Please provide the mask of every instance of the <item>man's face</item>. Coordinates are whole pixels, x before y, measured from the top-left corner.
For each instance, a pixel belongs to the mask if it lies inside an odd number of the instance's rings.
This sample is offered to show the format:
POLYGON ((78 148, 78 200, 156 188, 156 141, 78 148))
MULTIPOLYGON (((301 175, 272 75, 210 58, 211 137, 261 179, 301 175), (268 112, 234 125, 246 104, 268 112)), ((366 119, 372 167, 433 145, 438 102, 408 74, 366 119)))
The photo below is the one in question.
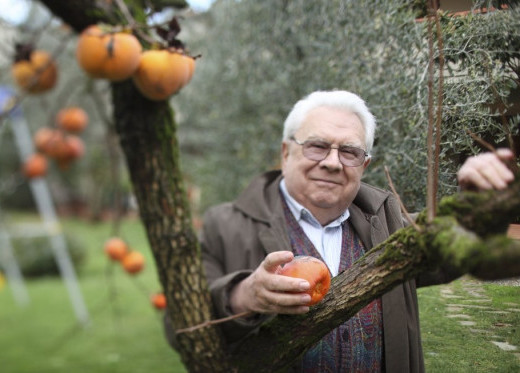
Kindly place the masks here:
MULTIPOLYGON (((341 215, 352 202, 358 192, 362 175, 371 160, 367 158, 362 165, 355 167, 347 167, 340 162, 337 149, 331 149, 327 157, 321 161, 315 161, 305 158, 302 152, 302 146, 297 144, 293 140, 282 143, 282 170, 289 193, 301 204, 312 212, 323 226, 341 215)), ((293 137, 299 142, 303 142, 307 140, 324 140, 330 143, 335 147, 339 145, 350 145, 365 149, 365 132, 359 117, 355 114, 341 109, 329 107, 319 107, 310 111, 302 124, 293 137)))

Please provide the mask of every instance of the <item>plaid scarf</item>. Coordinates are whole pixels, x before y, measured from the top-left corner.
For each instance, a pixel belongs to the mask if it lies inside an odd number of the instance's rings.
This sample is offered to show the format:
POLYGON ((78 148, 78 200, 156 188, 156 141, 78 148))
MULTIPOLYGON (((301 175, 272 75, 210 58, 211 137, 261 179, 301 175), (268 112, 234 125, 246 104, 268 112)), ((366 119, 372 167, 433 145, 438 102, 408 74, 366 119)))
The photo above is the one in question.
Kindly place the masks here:
MULTIPOLYGON (((381 372, 383 368, 383 332, 381 299, 376 299, 360 311, 352 318, 330 332, 306 352, 302 359, 300 371, 304 373, 361 372, 381 372)), ((365 253, 364 247, 348 219, 342 225, 342 248, 339 273, 350 267, 353 263, 365 253)), ((290 211, 284 200, 284 210, 292 249, 295 255, 308 255, 322 259, 320 255, 290 211)))

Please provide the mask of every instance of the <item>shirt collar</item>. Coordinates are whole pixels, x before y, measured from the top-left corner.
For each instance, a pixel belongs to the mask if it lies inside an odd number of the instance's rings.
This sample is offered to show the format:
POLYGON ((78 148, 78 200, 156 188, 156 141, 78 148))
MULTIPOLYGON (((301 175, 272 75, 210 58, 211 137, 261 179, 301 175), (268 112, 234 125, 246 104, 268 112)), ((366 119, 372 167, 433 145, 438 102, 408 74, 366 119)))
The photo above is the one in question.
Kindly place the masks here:
MULTIPOLYGON (((296 201, 289 193, 286 186, 285 179, 282 179, 280 183, 280 189, 288 205, 289 209, 297 221, 305 220, 307 222, 314 225, 317 225, 322 226, 309 210, 296 201)), ((328 224, 324 227, 335 227, 340 225, 349 218, 350 214, 348 207, 340 216, 333 221, 328 224)))

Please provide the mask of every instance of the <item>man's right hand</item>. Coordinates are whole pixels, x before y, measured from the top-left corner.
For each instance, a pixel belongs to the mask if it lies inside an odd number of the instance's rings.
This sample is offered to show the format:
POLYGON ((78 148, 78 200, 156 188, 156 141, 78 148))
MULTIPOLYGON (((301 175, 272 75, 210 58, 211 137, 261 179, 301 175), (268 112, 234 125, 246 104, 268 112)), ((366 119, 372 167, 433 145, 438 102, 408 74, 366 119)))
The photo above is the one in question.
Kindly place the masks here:
POLYGON ((488 152, 473 156, 468 158, 457 173, 458 182, 463 190, 470 189, 485 190, 494 189, 499 190, 507 188, 508 184, 514 180, 514 173, 507 167, 506 162, 514 160, 514 155, 512 151, 506 148, 497 149, 495 153, 488 152))
POLYGON ((231 308, 235 314, 248 311, 264 313, 299 314, 308 312, 309 308, 306 304, 310 303, 310 295, 304 292, 309 289, 310 285, 306 280, 276 274, 280 266, 291 261, 294 257, 293 253, 289 251, 271 252, 253 273, 242 281, 232 289, 230 297, 231 308))

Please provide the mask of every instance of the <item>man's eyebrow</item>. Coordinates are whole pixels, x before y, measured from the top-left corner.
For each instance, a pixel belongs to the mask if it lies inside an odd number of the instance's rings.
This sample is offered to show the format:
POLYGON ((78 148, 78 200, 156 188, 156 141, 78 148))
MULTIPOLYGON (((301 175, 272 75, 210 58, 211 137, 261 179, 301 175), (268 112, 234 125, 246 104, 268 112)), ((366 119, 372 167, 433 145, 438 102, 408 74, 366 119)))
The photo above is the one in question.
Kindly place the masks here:
POLYGON ((354 143, 345 143, 343 144, 338 145, 341 147, 351 147, 362 148, 362 145, 354 143))
MULTIPOLYGON (((305 141, 321 141, 325 142, 329 144, 333 144, 334 143, 330 141, 321 137, 313 135, 310 135, 305 141)), ((342 143, 337 146, 344 147, 351 147, 362 148, 363 150, 363 146, 364 145, 353 142, 345 142, 347 143, 342 143)))
POLYGON ((314 140, 328 142, 331 142, 327 140, 318 136, 313 135, 309 136, 306 140, 314 140))

